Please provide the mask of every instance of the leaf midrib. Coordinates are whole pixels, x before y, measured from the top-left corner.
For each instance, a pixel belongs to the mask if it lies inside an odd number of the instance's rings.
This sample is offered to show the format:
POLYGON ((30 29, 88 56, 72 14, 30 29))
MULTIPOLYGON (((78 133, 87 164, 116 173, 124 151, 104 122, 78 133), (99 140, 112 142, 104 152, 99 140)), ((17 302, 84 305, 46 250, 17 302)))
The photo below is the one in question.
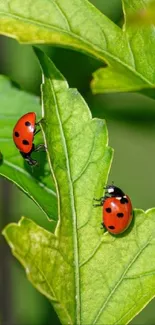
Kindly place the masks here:
MULTIPOLYGON (((9 14, 11 13, 0 12, 0 16, 1 15, 9 16, 14 19, 22 20, 31 24, 40 26, 45 29, 55 30, 57 32, 62 34, 63 33, 68 35, 84 44, 84 46, 89 46, 86 49, 81 46, 81 47, 76 44, 76 48, 75 46, 71 44, 71 45, 66 44, 66 46, 71 47, 77 49, 77 47, 82 50, 83 49, 94 57, 100 60, 105 63, 105 62, 110 66, 110 62, 107 62, 106 58, 99 53, 100 52, 104 54, 108 57, 112 59, 117 63, 121 64, 123 66, 138 77, 143 81, 149 85, 153 86, 155 85, 137 71, 127 64, 119 59, 119 58, 106 51, 102 49, 97 45, 93 44, 88 41, 83 39, 83 38, 76 34, 70 31, 67 31, 62 28, 62 29, 59 28, 48 24, 44 24, 36 20, 32 20, 19 15, 9 14), (100 51, 97 54, 96 51, 100 51)), ((131 47, 128 41, 128 44, 131 51, 131 47)), ((1 34, 7 35, 3 32, 3 34, 1 31, 1 34)), ((21 39, 17 37, 16 37, 16 39, 21 39)), ((39 40, 36 41, 39 43, 39 40)))
MULTIPOLYGON (((66 159, 68 181, 69 183, 69 187, 71 206, 72 214, 72 218, 73 224, 72 222, 73 234, 73 242, 74 248, 73 246, 74 258, 74 262, 73 264, 75 268, 74 274, 75 276, 75 298, 76 296, 75 302, 76 314, 75 312, 76 317, 75 324, 80 325, 81 323, 81 313, 80 292, 80 283, 79 262, 79 251, 78 246, 77 225, 77 218, 76 213, 74 196, 74 192, 71 175, 71 170, 69 161, 68 156, 68 152, 66 140, 63 128, 59 111, 59 108, 54 87, 51 80, 49 79, 50 84, 53 97, 55 103, 56 111, 57 116, 59 124, 61 137, 65 155, 66 159)), ((58 200, 58 204, 60 204, 60 200, 58 200)), ((60 211, 60 206, 58 210, 60 211)), ((59 224, 58 222, 58 226, 59 228, 59 224)), ((60 193, 59 196, 60 198, 60 193)))

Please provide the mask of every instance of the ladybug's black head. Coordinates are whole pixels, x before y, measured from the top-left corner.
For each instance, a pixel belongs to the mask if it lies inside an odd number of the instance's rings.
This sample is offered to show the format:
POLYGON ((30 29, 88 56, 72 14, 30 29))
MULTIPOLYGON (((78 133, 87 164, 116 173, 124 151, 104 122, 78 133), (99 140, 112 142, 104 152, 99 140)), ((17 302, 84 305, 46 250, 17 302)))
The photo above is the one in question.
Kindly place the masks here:
POLYGON ((123 197, 125 194, 121 189, 113 185, 107 185, 105 188, 107 193, 112 197, 123 197))

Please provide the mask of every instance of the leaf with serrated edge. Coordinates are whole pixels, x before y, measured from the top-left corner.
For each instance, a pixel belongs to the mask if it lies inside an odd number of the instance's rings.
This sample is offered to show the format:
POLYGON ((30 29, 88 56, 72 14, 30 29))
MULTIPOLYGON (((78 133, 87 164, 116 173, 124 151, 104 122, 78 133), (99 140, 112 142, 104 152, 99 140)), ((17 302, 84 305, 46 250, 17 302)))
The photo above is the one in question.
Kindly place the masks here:
POLYGON ((35 287, 48 297, 53 304, 63 324, 95 324, 99 325, 116 324, 126 324, 131 319, 155 296, 155 209, 149 210, 145 213, 141 210, 135 210, 134 215, 134 222, 124 234, 115 237, 100 229, 101 209, 94 209, 92 205, 93 198, 101 195, 103 186, 106 182, 111 160, 112 151, 107 145, 107 133, 104 121, 97 119, 92 119, 86 104, 76 90, 70 89, 62 76, 47 57, 40 50, 36 50, 44 75, 44 81, 42 89, 43 97, 43 110, 45 115, 44 132, 49 155, 49 162, 55 179, 58 198, 59 221, 55 233, 51 234, 28 219, 23 218, 18 225, 14 224, 7 226, 3 233, 12 249, 14 255, 19 259, 26 269, 29 278, 35 287))
MULTIPOLYGON (((32 235, 32 241, 29 237, 29 242, 33 247, 33 241, 42 245, 41 254, 41 264, 40 268, 44 268, 45 272, 44 277, 49 279, 50 284, 49 287, 54 289, 54 306, 63 324, 67 324, 80 323, 81 311, 80 284, 80 274, 79 266, 83 258, 86 259, 95 247, 99 240, 100 232, 100 219, 95 218, 97 212, 93 207, 93 197, 102 192, 107 179, 107 175, 110 167, 112 155, 112 150, 107 145, 108 139, 106 126, 104 121, 97 119, 92 119, 89 109, 80 94, 74 89, 69 89, 67 83, 45 54, 36 49, 36 52, 44 73, 44 82, 42 87, 43 99, 43 113, 44 117, 43 130, 48 153, 49 164, 56 183, 56 187, 58 199, 59 222, 55 232, 56 244, 54 240, 49 239, 49 254, 54 254, 53 259, 48 255, 47 259, 48 267, 50 274, 46 274, 46 262, 44 259, 45 250, 43 249, 44 237, 44 230, 42 230, 43 239, 37 237, 37 229, 41 232, 41 228, 35 229, 32 235), (85 241, 85 254, 82 256, 82 245, 85 241), (90 237, 94 239, 90 243, 85 239, 90 237), (85 230, 85 238, 82 239, 83 235, 82 229, 85 230), (54 253, 55 248, 55 244, 58 250, 54 253)), ((44 282, 42 279, 43 285, 39 289, 49 297, 50 295, 49 291, 44 289, 44 282)), ((24 225, 25 233, 21 238, 25 238, 27 231, 31 230, 31 222, 29 221, 28 230, 24 225)), ((29 246, 28 251, 24 256, 31 256, 31 246, 29 246)), ((35 282, 36 275, 33 276, 33 284, 39 286, 35 282)), ((22 222, 19 228, 13 225, 14 229, 22 229, 22 222)), ((40 256, 35 265, 39 265, 40 256)), ((36 260, 39 253, 39 248, 36 254, 36 260)), ((10 234, 12 226, 9 226, 10 234)), ((18 238, 17 233, 14 237, 18 238)), ((30 266, 26 267, 30 270, 30 266)))
MULTIPOLYGON (((22 0, 22 7, 20 0, 0 0, 0 33, 17 39, 21 42, 26 43, 55 44, 60 46, 67 47, 80 51, 95 58, 107 63, 108 67, 97 70, 94 74, 94 78, 91 85, 94 93, 137 90, 145 88, 154 88, 154 44, 155 32, 153 26, 143 27, 131 28, 125 23, 123 30, 111 21, 86 0, 33 0, 33 3, 26 0, 22 0)), ((124 8, 125 19, 129 15, 127 13, 147 6, 148 0, 122 0, 124 8)))
MULTIPOLYGON (((155 296, 155 229, 155 208, 144 213, 142 210, 135 210, 135 224, 132 230, 122 237, 113 237, 105 232, 104 236, 101 231, 98 235, 98 242, 95 247, 88 252, 89 255, 85 258, 88 249, 88 245, 83 244, 85 251, 79 250, 80 255, 83 259, 79 268, 79 275, 81 307, 79 311, 79 322, 74 322, 74 300, 76 292, 74 285, 73 270, 74 266, 70 262, 68 254, 64 254, 64 247, 60 249, 57 237, 38 226, 33 222, 28 219, 22 218, 18 225, 14 224, 10 224, 3 232, 14 254, 24 266, 28 277, 35 287, 49 299, 53 304, 61 320, 62 324, 101 324, 105 325, 109 324, 126 324, 155 296)), ((92 238, 88 241, 92 247, 91 242, 92 238)), ((82 240, 79 235, 79 240, 82 240)))
MULTIPOLYGON (((6 178, 15 184, 35 202, 50 219, 57 220, 56 194, 49 169, 46 160, 46 153, 36 153, 36 158, 40 166, 33 168, 33 171, 24 160, 13 142, 12 136, 13 128, 20 117, 27 112, 34 111, 37 115, 39 121, 41 109, 39 103, 39 98, 14 87, 6 77, 0 76, 0 150, 3 156, 3 160, 0 164, 0 175, 6 178)), ((34 143, 39 143, 43 140, 40 133, 35 138, 34 143)))

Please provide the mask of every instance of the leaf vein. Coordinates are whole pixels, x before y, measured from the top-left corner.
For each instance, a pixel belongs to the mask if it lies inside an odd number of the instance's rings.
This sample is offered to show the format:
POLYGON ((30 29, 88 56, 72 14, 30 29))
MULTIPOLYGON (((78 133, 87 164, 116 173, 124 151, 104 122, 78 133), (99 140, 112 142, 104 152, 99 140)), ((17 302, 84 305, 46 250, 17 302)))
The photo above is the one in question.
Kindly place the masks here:
POLYGON ((154 270, 150 272, 146 272, 132 276, 127 276, 123 279, 128 279, 126 280, 131 279, 140 279, 147 276, 151 276, 155 275, 155 270, 154 270))
POLYGON ((69 160, 68 155, 67 141, 65 136, 63 127, 60 115, 58 103, 55 91, 51 80, 49 80, 51 86, 51 90, 53 94, 53 97, 55 101, 57 117, 59 122, 60 130, 61 135, 64 148, 65 155, 66 157, 67 171, 71 197, 71 204, 73 220, 73 233, 74 249, 74 253, 75 273, 75 281, 76 301, 76 324, 80 325, 81 312, 80 299, 80 283, 79 264, 79 251, 77 234, 76 230, 77 226, 77 220, 75 204, 73 183, 71 175, 71 169, 69 160))
POLYGON ((78 180, 84 173, 88 167, 90 163, 94 163, 95 162, 91 161, 91 157, 95 144, 95 137, 93 140, 92 146, 89 152, 89 157, 88 157, 86 162, 81 171, 79 174, 80 175, 78 175, 73 179, 73 183, 75 183, 77 180, 78 182, 78 180))
POLYGON ((133 63, 132 61, 133 65, 133 67, 136 71, 136 63, 133 50, 132 49, 129 38, 128 40, 128 43, 131 55, 132 55, 133 63))
POLYGON ((58 9, 62 16, 65 20, 66 23, 69 31, 71 31, 71 27, 69 23, 68 19, 65 13, 60 6, 61 5, 56 2, 51 3, 56 5, 55 6, 58 8, 58 9))
POLYGON ((150 241, 150 239, 138 252, 133 258, 127 266, 125 270, 117 283, 111 291, 107 297, 107 298, 103 304, 99 311, 95 317, 94 322, 93 320, 92 324, 96 324, 101 314, 106 307, 110 299, 113 295, 123 280, 126 274, 129 270, 136 260, 147 246, 149 245, 150 241))
MULTIPOLYGON (((80 36, 81 35, 75 34, 72 30, 71 32, 64 30, 66 29, 56 27, 46 23, 46 24, 41 23, 40 21, 29 19, 19 15, 11 14, 3 12, 0 12, 0 15, 6 16, 10 16, 11 18, 21 20, 21 19, 27 23, 28 22, 32 24, 36 23, 37 25, 47 29, 54 30, 57 32, 66 34, 81 42, 90 48, 86 50, 83 48, 83 46, 76 44, 76 49, 77 47, 80 49, 92 55, 96 58, 97 56, 103 63, 103 61, 109 64, 104 56, 105 54, 110 60, 110 58, 117 62, 123 66, 134 74, 147 84, 151 86, 155 85, 151 82, 139 72, 133 69, 133 67, 124 62, 120 59, 109 52, 101 48, 96 44, 94 44, 80 36), (98 51, 99 52, 94 54, 94 51, 98 51)), ((8 35, 9 37, 10 34, 3 33, 1 34, 8 35)), ((15 38, 18 39, 18 37, 15 38)), ((74 45, 71 46, 74 47, 74 45)))
POLYGON ((83 267, 86 263, 90 261, 98 250, 103 242, 101 239, 94 249, 91 255, 79 265, 79 267, 83 267))

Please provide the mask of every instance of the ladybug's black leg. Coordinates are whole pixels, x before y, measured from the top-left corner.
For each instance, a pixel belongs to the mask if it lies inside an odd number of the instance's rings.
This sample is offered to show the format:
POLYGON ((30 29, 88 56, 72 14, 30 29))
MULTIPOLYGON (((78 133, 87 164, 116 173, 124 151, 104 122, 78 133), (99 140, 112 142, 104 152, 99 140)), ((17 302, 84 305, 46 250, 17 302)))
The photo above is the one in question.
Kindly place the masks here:
POLYGON ((102 199, 102 197, 98 199, 97 198, 93 198, 93 200, 97 201, 101 201, 102 199))
POLYGON ((34 132, 34 136, 42 130, 40 129, 36 130, 35 128, 34 132))
POLYGON ((105 231, 107 231, 107 230, 103 222, 102 221, 101 226, 100 228, 105 231))
POLYGON ((46 151, 46 148, 44 144, 41 144, 35 147, 34 145, 33 152, 41 151, 39 150, 43 149, 41 150, 46 151))
POLYGON ((30 166, 34 166, 38 165, 38 162, 35 160, 31 158, 30 153, 26 154, 20 151, 20 152, 22 156, 25 160, 26 162, 27 160, 27 162, 30 166))
POLYGON ((103 221, 101 224, 101 229, 104 229, 105 227, 103 221))
POLYGON ((37 166, 38 164, 38 162, 30 157, 29 155, 26 159, 25 157, 25 159, 28 163, 30 166, 37 166))
POLYGON ((99 204, 93 204, 93 207, 98 207, 104 205, 101 203, 99 204))
POLYGON ((37 123, 36 121, 35 125, 39 125, 43 120, 43 118, 41 118, 37 123))
POLYGON ((103 206, 103 204, 105 200, 105 199, 106 198, 102 197, 98 199, 94 198, 94 200, 100 202, 99 204, 93 204, 94 207, 103 206))
POLYGON ((40 127, 37 131, 37 127, 39 126, 39 122, 35 124, 34 133, 33 131, 34 135, 34 136, 39 132, 41 131, 40 127))

